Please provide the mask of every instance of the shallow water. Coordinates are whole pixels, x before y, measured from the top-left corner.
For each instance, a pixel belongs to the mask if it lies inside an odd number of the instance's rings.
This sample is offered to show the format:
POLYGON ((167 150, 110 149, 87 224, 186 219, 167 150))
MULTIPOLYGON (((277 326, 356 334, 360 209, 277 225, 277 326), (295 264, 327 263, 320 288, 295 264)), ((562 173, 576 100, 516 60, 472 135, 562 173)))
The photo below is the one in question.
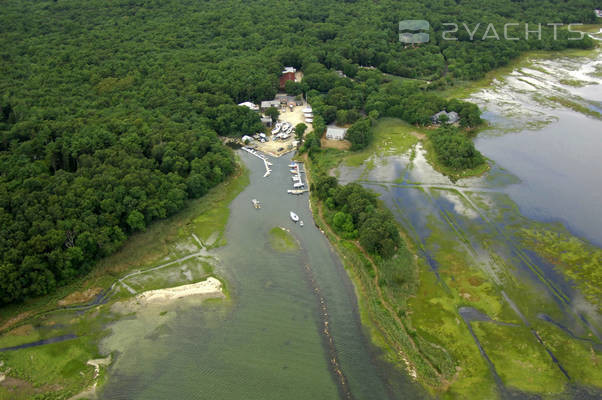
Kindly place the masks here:
POLYGON ((113 325, 113 334, 103 342, 103 351, 121 351, 111 369, 101 399, 158 399, 173 398, 206 399, 330 399, 339 397, 360 399, 419 398, 423 393, 405 377, 381 360, 379 351, 371 345, 360 323, 353 288, 345 272, 326 239, 313 224, 306 195, 292 196, 285 192, 290 188, 289 155, 273 161, 272 175, 265 179, 263 162, 245 153, 240 156, 251 172, 251 183, 231 204, 231 214, 226 234, 228 245, 215 251, 219 262, 215 271, 226 280, 231 300, 198 304, 191 300, 182 304, 148 309, 113 325), (302 246, 300 251, 288 254, 275 252, 269 245, 269 230, 276 226, 286 227, 302 246), (323 323, 320 300, 324 301, 336 358, 345 378, 346 386, 342 387, 331 366, 332 349, 328 347, 329 339, 322 333, 323 323), (289 210, 295 211, 306 224, 303 228, 289 219, 289 210), (254 197, 261 202, 261 210, 254 209, 250 203, 254 197))

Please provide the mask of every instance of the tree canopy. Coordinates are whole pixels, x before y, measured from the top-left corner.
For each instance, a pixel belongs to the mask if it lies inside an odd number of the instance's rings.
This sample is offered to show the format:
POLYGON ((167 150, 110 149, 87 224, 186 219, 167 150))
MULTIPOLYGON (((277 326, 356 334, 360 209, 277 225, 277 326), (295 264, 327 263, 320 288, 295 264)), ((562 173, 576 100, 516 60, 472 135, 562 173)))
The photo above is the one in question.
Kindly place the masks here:
MULTIPOLYGON (((235 166, 232 153, 222 145, 217 135, 241 137, 262 130, 259 115, 237 103, 275 98, 283 66, 300 68, 305 75, 302 83, 287 83, 286 91, 294 95, 305 93, 314 108, 314 134, 308 136, 304 148, 311 152, 320 147, 319 137, 328 123, 352 124, 351 135, 359 148, 369 142, 364 115, 396 116, 414 124, 428 124, 431 115, 443 109, 459 112, 461 126, 477 126, 481 119, 476 105, 439 98, 434 91, 462 80, 478 78, 528 49, 558 50, 571 47, 591 48, 591 39, 571 41, 567 29, 559 29, 558 40, 552 40, 552 28, 544 26, 542 40, 481 40, 489 20, 501 26, 506 22, 594 22, 595 0, 551 1, 475 0, 468 2, 431 0, 400 2, 392 0, 369 1, 299 0, 293 4, 279 1, 245 2, 230 0, 196 2, 180 0, 154 1, 28 1, 6 0, 0 20, 0 305, 48 292, 92 268, 95 260, 116 250, 130 234, 183 208, 187 198, 201 196, 231 173, 235 166), (410 47, 399 42, 398 21, 425 17, 431 22, 431 42, 410 47), (463 30, 456 41, 441 40, 445 22, 481 23, 472 40, 463 30)), ((447 131, 434 141, 436 149, 451 145, 440 157, 451 165, 470 165, 479 160, 462 136, 447 131)), ((342 213, 352 215, 354 227, 368 248, 386 252, 390 245, 376 244, 369 239, 382 234, 369 217, 359 225, 350 211, 341 209, 342 213)), ((349 227, 349 217, 340 214, 336 223, 342 230, 349 227)))

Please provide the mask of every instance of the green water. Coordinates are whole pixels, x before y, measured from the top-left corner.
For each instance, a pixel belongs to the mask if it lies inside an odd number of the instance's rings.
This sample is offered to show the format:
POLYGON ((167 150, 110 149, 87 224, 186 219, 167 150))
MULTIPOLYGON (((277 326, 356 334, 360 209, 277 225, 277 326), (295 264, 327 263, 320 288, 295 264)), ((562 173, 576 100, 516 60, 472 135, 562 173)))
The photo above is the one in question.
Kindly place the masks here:
POLYGON ((250 170, 251 184, 231 203, 231 214, 226 233, 228 245, 214 251, 219 260, 215 272, 227 281, 230 300, 202 302, 192 299, 167 306, 149 307, 112 325, 113 334, 102 342, 103 351, 119 351, 100 396, 104 399, 332 399, 339 398, 378 399, 423 397, 422 391, 406 377, 381 360, 378 349, 371 345, 360 323, 353 287, 327 240, 313 224, 307 196, 290 196, 285 191, 292 186, 289 170, 290 155, 273 161, 272 175, 264 179, 264 166, 262 161, 245 153, 240 156, 250 170), (276 226, 288 227, 302 248, 294 253, 276 253, 269 244, 269 231, 276 226), (292 222, 288 216, 293 209, 305 223, 304 228, 292 222), (344 377, 334 374, 331 361, 334 355, 344 377), (253 198, 260 200, 262 207, 258 211, 250 204, 253 198), (323 333, 325 315, 328 322, 330 337, 323 333), (321 299, 326 307, 326 314, 322 314, 321 299), (331 337, 335 347, 328 346, 331 337))

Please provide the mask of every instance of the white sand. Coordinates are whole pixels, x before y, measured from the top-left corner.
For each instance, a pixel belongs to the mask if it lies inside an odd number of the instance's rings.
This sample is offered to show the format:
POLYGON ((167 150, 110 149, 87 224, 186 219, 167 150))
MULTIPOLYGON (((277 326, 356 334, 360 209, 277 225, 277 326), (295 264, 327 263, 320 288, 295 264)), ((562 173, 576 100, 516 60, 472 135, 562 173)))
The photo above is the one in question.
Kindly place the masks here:
POLYGON ((190 296, 200 296, 198 295, 213 297, 217 297, 222 295, 222 286, 220 281, 212 277, 206 278, 206 280, 192 284, 163 289, 146 291, 136 296, 136 302, 143 303, 166 302, 190 296))

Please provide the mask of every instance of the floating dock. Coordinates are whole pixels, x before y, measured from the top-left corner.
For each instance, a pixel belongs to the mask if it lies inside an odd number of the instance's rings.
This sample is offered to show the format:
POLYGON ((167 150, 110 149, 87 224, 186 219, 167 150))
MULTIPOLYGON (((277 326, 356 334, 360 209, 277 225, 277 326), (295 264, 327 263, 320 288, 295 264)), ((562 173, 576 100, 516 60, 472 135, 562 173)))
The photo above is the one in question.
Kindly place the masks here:
POLYGON ((242 147, 243 150, 261 159, 264 163, 266 170, 266 174, 265 172, 264 177, 270 176, 271 172, 270 166, 272 166, 272 163, 268 161, 267 157, 255 150, 251 148, 247 147, 242 147))
POLYGON ((289 165, 290 171, 292 175, 293 187, 295 188, 292 190, 288 190, 288 194, 299 195, 309 190, 304 189, 305 184, 301 176, 302 171, 299 163, 294 163, 289 165))

